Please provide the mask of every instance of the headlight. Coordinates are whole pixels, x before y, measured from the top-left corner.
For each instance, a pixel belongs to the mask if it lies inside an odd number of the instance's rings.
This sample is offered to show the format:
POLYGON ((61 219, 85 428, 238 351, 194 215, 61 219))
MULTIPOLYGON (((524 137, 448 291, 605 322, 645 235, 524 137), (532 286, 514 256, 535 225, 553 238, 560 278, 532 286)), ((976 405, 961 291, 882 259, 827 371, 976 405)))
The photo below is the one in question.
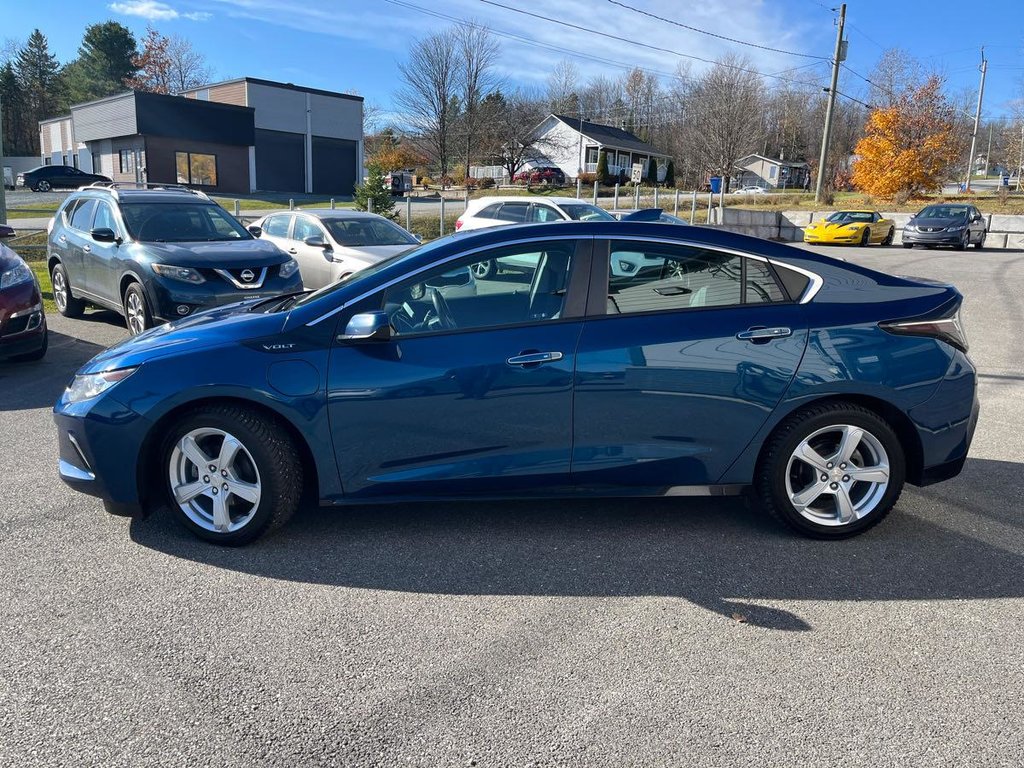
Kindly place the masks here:
POLYGON ((77 403, 96 397, 132 374, 137 368, 127 368, 94 374, 76 375, 65 391, 65 400, 69 403, 77 403))
POLYGON ((0 291, 33 280, 33 273, 26 264, 22 263, 9 270, 0 274, 0 291))
POLYGON ((196 269, 165 264, 151 263, 149 267, 158 275, 180 281, 196 284, 205 283, 205 279, 196 269))
POLYGON ((904 231, 907 232, 911 232, 916 231, 917 228, 916 225, 908 223, 904 227, 904 231))
POLYGON ((957 232, 962 231, 966 228, 966 224, 958 224, 960 225, 955 225, 947 227, 945 231, 953 232, 957 232))
POLYGON ((289 278, 299 270, 299 265, 295 259, 289 259, 289 261, 283 263, 280 267, 279 273, 282 278, 289 278))

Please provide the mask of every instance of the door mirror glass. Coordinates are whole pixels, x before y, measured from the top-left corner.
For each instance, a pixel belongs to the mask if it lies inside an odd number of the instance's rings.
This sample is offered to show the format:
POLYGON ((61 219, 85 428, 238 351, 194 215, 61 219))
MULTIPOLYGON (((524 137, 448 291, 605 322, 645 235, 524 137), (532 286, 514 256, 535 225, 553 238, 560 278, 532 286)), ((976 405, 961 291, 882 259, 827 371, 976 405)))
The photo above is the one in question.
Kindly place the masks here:
POLYGON ((247 227, 247 231, 254 237, 259 238, 263 231, 259 226, 255 225, 251 225, 247 227))
POLYGON ((343 335, 339 338, 347 340, 385 341, 392 337, 393 331, 388 313, 384 311, 373 311, 354 315, 349 321, 343 335))
POLYGON ((329 245, 321 234, 307 236, 303 241, 305 245, 312 247, 328 249, 329 245))
POLYGON ((116 234, 112 229, 105 227, 99 227, 91 230, 90 235, 94 241, 108 243, 113 242, 117 239, 116 234))

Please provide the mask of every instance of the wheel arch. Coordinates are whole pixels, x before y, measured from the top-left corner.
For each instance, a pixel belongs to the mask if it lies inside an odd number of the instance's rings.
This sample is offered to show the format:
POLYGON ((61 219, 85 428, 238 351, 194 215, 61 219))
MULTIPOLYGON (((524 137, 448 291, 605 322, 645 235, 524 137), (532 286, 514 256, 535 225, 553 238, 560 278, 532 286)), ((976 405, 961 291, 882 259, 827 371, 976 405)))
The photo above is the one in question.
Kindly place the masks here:
POLYGON ((159 416, 147 433, 140 448, 136 479, 138 494, 145 506, 162 498, 159 489, 163 488, 159 475, 158 453, 163 439, 171 425, 187 413, 203 407, 216 406, 231 406, 248 408, 270 419, 288 433, 299 452, 300 461, 304 470, 304 482, 303 495, 314 494, 311 501, 318 502, 320 495, 320 481, 318 464, 306 437, 280 412, 261 401, 238 396, 220 395, 189 400, 179 404, 159 416))
POLYGON ((923 474, 923 448, 920 436, 912 421, 901 409, 884 399, 869 395, 849 393, 832 393, 797 402, 784 412, 779 413, 774 424, 759 447, 755 468, 760 467, 764 460, 771 438, 784 422, 792 415, 805 408, 832 403, 852 403, 872 411, 885 421, 895 432, 905 453, 906 471, 907 481, 915 485, 920 484, 923 474))

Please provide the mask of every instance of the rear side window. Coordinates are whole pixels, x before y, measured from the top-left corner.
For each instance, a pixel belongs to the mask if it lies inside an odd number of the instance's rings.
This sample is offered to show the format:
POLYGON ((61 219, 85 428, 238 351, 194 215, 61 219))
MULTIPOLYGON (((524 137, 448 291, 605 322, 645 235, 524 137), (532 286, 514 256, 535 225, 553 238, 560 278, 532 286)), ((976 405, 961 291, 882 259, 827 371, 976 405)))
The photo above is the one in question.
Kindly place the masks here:
POLYGON ((503 221, 516 222, 522 222, 526 221, 529 203, 504 203, 500 208, 495 218, 503 221))
POLYGON ((810 278, 805 275, 781 265, 777 265, 776 270, 777 274, 785 289, 793 301, 799 301, 800 297, 805 293, 810 283, 810 278))
POLYGON ((530 210, 529 221, 534 222, 546 222, 563 220, 561 216, 556 210, 548 206, 537 204, 533 204, 530 210))
POLYGON ((753 259, 746 259, 745 303, 771 303, 785 301, 785 296, 776 281, 769 267, 766 263, 753 259))
POLYGON ((482 218, 496 218, 499 209, 501 205, 500 203, 496 203, 487 206, 479 212, 478 216, 482 218))
POLYGON ((96 201, 92 199, 83 199, 76 207, 71 217, 70 224, 73 228, 83 231, 89 231, 91 221, 96 205, 96 201))
POLYGON ((263 230, 266 234, 274 236, 287 237, 290 219, 291 217, 287 215, 278 215, 269 217, 264 223, 263 230))

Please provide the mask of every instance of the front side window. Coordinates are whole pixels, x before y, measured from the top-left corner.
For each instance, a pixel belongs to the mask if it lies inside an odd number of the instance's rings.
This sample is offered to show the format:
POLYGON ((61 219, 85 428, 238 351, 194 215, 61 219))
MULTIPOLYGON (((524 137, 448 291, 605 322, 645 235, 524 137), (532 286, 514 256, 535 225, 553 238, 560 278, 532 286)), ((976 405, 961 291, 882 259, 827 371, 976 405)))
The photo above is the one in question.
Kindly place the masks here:
POLYGON ((540 204, 532 204, 528 219, 531 222, 546 222, 563 220, 556 210, 548 206, 540 204))
POLYGON ((282 237, 287 237, 291 216, 287 215, 276 215, 268 218, 264 223, 262 230, 268 235, 282 237))
POLYGON ((143 242, 203 242, 251 239, 250 235, 240 223, 217 205, 188 202, 177 203, 123 203, 121 210, 127 228, 133 239, 143 242))
POLYGON ((767 303, 785 301, 784 295, 767 265, 758 260, 692 246, 615 242, 611 246, 607 308, 608 314, 623 314, 732 306, 748 303, 767 303))
POLYGON ((118 227, 111 207, 106 203, 98 201, 95 215, 92 226, 93 229, 111 229, 116 235, 118 232, 118 227))
POLYGON ((175 152, 177 183, 212 186, 217 186, 217 173, 216 156, 211 154, 175 152))
POLYGON ((82 231, 89 231, 92 218, 96 205, 96 200, 92 199, 84 199, 75 208, 72 214, 70 223, 73 228, 82 231))
POLYGON ((383 307, 389 314, 398 335, 490 328, 559 319, 562 315, 575 241, 554 241, 512 246, 450 262, 415 277, 388 290, 384 296, 383 307), (486 278, 477 277, 474 286, 472 266, 486 262, 492 265, 486 278))
POLYGON ((299 215, 295 221, 292 233, 292 239, 301 242, 310 237, 317 236, 323 237, 323 232, 317 225, 305 217, 299 215))

